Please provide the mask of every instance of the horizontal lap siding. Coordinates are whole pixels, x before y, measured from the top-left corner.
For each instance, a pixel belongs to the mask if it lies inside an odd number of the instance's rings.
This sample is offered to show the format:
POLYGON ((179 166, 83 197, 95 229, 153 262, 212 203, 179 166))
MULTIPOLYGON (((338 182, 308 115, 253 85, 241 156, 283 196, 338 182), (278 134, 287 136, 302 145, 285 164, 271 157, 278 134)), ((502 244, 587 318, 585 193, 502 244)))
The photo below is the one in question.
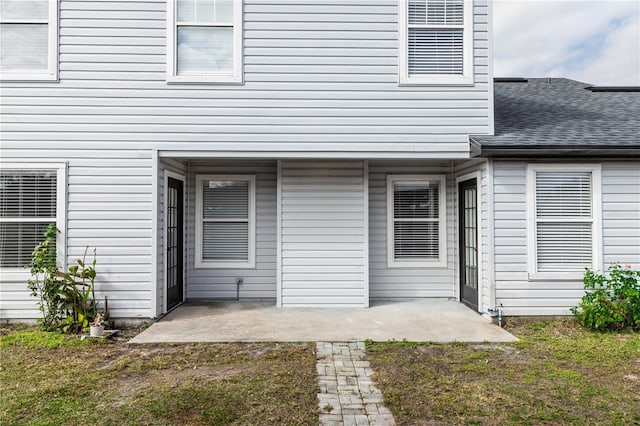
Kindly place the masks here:
MULTIPOLYGON (((114 151, 105 151, 93 150, 52 150, 45 153, 26 149, 7 149, 3 147, 2 154, 3 161, 25 162, 46 161, 68 162, 67 193, 67 261, 70 266, 84 255, 85 249, 89 247, 87 259, 91 261, 95 247, 97 264, 96 295, 99 299, 108 296, 110 313, 113 317, 134 318, 147 318, 151 316, 151 281, 153 264, 152 257, 152 160, 150 151, 114 151)), ((0 318, 34 318, 39 316, 35 298, 31 297, 26 287, 28 273, 24 273, 24 278, 10 281, 0 278, 0 318)))
POLYGON ((250 0, 244 1, 244 85, 166 85, 166 5, 164 0, 120 1, 60 0, 60 83, 3 83, 3 141, 10 147, 28 142, 34 147, 46 147, 54 142, 61 147, 75 148, 89 141, 124 149, 131 148, 192 149, 305 151, 315 142, 318 151, 432 153, 440 158, 467 156, 469 135, 488 132, 488 44, 486 0, 475 1, 475 85, 470 87, 398 87, 398 8, 396 0, 373 0, 344 3, 327 0, 266 1, 250 0))
POLYGON ((636 270, 640 269, 640 160, 636 161, 604 163, 602 171, 603 200, 603 223, 604 261, 605 265, 615 262, 620 262, 624 264, 631 264, 636 270))
POLYGON ((282 188, 281 202, 282 262, 282 306, 366 306, 366 264, 365 193, 364 166, 362 161, 344 162, 329 162, 283 161, 281 174, 282 188))
POLYGON ((455 297, 455 282, 457 282, 455 268, 455 233, 456 226, 454 196, 454 182, 452 178, 450 163, 425 163, 407 162, 387 163, 370 161, 369 166, 369 232, 370 248, 369 255, 370 295, 372 299, 400 299, 430 297, 439 298, 455 297), (386 176, 399 174, 445 174, 447 181, 447 255, 447 266, 431 268, 405 268, 401 267, 389 268, 387 264, 387 247, 389 243, 387 239, 386 202, 386 176))
POLYGON ((236 299, 236 278, 244 278, 239 288, 239 298, 244 299, 276 299, 276 161, 204 161, 190 161, 188 167, 189 175, 187 211, 185 217, 189 219, 187 242, 185 246, 188 251, 187 299, 236 299), (195 260, 195 177, 199 174, 229 174, 256 175, 256 267, 252 269, 230 269, 194 268, 195 260))
MULTIPOLYGON (((503 303, 506 315, 568 315, 570 307, 575 306, 584 292, 581 280, 561 281, 529 281, 528 275, 527 257, 528 253, 527 242, 526 162, 496 161, 494 170, 495 218, 495 265, 496 303, 503 303)), ((640 266, 640 161, 607 161, 602 163, 602 206, 603 260, 605 268, 613 262, 632 263, 636 268, 640 266)), ((577 158, 573 163, 583 162, 577 158)))

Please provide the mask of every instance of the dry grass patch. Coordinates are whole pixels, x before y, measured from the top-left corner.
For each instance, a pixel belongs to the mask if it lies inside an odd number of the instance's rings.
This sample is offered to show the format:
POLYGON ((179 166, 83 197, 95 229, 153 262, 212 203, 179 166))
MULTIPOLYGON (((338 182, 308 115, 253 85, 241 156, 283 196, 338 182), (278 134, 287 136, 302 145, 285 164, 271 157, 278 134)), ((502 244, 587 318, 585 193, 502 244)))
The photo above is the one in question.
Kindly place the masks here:
POLYGON ((511 344, 420 344, 404 342, 368 343, 368 355, 376 374, 375 379, 382 391, 386 402, 400 424, 601 424, 640 424, 640 334, 595 333, 582 330, 572 320, 542 323, 511 323, 508 328, 522 340, 511 344))
POLYGON ((16 328, 3 330, 0 339, 0 380, 2 387, 0 402, 0 424, 74 425, 83 424, 119 425, 124 424, 159 425, 260 424, 317 424, 314 345, 305 344, 218 344, 128 345, 125 341, 81 340, 57 334, 16 328))

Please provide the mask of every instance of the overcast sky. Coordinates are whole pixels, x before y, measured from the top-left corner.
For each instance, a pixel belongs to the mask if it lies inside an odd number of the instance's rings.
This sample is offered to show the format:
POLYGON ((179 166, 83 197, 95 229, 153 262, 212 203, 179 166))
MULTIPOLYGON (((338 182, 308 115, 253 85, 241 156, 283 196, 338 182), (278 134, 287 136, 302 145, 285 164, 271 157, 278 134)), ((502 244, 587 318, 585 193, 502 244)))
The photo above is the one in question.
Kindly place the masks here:
POLYGON ((564 77, 599 85, 640 85, 640 0, 494 0, 494 75, 500 77, 564 77))

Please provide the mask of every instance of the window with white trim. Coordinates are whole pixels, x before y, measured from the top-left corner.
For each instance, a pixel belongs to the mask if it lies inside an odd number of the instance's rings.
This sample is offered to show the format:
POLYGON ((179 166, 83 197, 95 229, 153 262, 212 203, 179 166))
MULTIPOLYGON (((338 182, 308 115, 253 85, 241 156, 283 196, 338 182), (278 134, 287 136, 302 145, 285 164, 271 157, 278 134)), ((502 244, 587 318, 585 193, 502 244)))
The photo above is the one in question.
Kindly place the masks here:
POLYGON ((227 268, 253 268, 255 264, 255 199, 256 183, 255 176, 227 175, 196 175, 196 182, 196 267, 227 268))
POLYGON ((0 0, 0 79, 25 81, 36 80, 57 80, 58 26, 58 0, 0 0))
POLYGON ((600 207, 599 196, 600 168, 587 166, 582 167, 560 166, 556 165, 544 166, 530 166, 528 179, 531 190, 529 212, 530 218, 530 273, 551 276, 559 273, 581 275, 585 268, 599 268, 599 213, 600 207))
POLYGON ((399 23, 400 39, 400 84, 464 85, 473 83, 472 67, 473 55, 473 2, 469 0, 400 0, 399 23))
POLYGON ((444 175, 431 176, 427 175, 389 175, 387 179, 387 203, 388 267, 413 267, 446 266, 446 179, 444 175))
POLYGON ((168 51, 167 70, 169 82, 199 83, 242 83, 242 0, 168 0, 168 51))
MULTIPOLYGON (((43 241, 45 231, 50 224, 55 224, 60 231, 64 232, 65 180, 65 165, 58 165, 53 168, 49 165, 35 168, 31 168, 27 165, 3 164, 0 173, 0 268, 4 270, 9 269, 24 270, 30 262, 32 253, 36 245, 43 241)), ((57 238, 57 252, 61 267, 64 256, 64 249, 63 238, 57 238)))

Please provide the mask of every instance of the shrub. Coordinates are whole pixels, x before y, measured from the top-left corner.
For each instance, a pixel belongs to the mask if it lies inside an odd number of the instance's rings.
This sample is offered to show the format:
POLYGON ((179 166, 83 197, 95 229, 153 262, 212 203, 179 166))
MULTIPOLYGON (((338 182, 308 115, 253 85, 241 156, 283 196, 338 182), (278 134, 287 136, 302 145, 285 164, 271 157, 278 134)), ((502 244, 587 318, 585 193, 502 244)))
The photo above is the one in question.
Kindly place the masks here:
POLYGON ((584 278, 584 287, 587 291, 577 306, 570 309, 579 323, 588 328, 601 331, 610 330, 619 330, 627 328, 640 329, 640 271, 633 270, 630 265, 623 266, 616 262, 610 266, 606 274, 592 271, 587 268, 584 278))

